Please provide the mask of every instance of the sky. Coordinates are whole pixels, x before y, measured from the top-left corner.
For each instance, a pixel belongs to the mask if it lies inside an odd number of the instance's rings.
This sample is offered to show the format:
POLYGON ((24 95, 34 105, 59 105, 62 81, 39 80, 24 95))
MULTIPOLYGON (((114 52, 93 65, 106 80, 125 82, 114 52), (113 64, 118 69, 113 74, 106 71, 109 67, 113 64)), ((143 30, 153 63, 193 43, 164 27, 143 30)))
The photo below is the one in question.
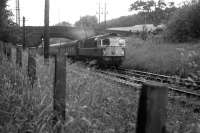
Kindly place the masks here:
MULTIPOLYGON (((80 19, 81 16, 90 15, 94 15, 98 16, 98 12, 99 2, 100 1, 101 9, 101 13, 104 9, 105 1, 106 1, 107 5, 107 18, 108 20, 122 16, 130 15, 135 13, 133 11, 131 12, 128 10, 130 6, 130 4, 137 0, 134 0, 50 0, 50 25, 54 25, 59 22, 65 21, 70 23, 73 24, 80 19)), ((45 0, 19 0, 20 2, 20 17, 25 16, 26 20, 26 25, 29 26, 40 26, 44 25, 44 6, 45 0)), ((16 13, 15 9, 16 9, 15 4, 16 0, 9 0, 8 5, 8 9, 9 9, 13 12, 14 16, 12 17, 15 22, 15 13, 16 13)), ((165 2, 173 1, 177 4, 175 5, 179 5, 183 0, 165 0, 165 2)), ((101 21, 104 21, 104 17, 105 16, 101 15, 101 21)))

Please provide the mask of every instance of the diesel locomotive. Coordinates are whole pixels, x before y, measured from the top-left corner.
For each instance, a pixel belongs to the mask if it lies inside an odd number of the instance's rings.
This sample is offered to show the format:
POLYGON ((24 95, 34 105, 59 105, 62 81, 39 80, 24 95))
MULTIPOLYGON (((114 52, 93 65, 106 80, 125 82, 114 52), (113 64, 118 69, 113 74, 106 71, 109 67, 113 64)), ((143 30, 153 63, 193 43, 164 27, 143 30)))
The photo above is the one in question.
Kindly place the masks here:
POLYGON ((126 43, 125 45, 125 40, 118 36, 117 35, 117 34, 110 33, 108 34, 100 35, 91 37, 81 40, 77 40, 66 43, 51 44, 49 49, 51 54, 59 52, 60 49, 64 49, 66 54, 66 56, 70 57, 74 59, 81 59, 96 60, 98 64, 105 65, 111 65, 118 66, 121 64, 125 57, 125 49, 126 43))

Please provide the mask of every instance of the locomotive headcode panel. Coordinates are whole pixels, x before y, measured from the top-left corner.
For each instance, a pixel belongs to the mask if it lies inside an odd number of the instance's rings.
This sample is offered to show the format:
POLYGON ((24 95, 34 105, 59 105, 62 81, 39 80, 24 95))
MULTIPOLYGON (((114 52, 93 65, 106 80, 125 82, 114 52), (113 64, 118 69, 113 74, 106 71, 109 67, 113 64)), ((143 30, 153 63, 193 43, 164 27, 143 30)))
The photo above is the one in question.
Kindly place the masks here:
POLYGON ((103 51, 103 56, 107 56, 110 57, 108 56, 114 57, 112 56, 120 57, 124 57, 125 55, 125 41, 119 38, 108 38, 110 39, 106 39, 102 42, 106 44, 103 44, 104 46, 107 45, 103 51))

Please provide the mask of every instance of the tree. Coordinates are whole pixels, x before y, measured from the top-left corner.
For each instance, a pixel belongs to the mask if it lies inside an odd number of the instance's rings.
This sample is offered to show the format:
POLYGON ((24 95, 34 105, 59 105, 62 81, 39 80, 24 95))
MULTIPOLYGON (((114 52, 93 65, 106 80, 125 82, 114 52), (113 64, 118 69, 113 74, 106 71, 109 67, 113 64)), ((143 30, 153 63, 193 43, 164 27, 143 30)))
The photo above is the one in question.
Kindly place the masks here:
POLYGON ((157 4, 159 9, 160 9, 164 10, 167 5, 163 0, 159 0, 157 4))
POLYGON ((200 39, 200 13, 199 15, 200 9, 200 2, 195 2, 197 3, 192 2, 194 3, 190 3, 187 5, 185 5, 177 10, 170 19, 168 23, 167 28, 168 38, 172 40, 172 41, 183 42, 187 41, 196 40, 200 39))
POLYGON ((132 4, 131 4, 129 9, 130 11, 135 10, 140 12, 138 13, 145 16, 145 20, 148 22, 153 22, 153 24, 157 25, 164 22, 168 21, 170 15, 177 9, 174 5, 174 2, 169 2, 169 5, 168 5, 162 0, 158 0, 158 2, 156 2, 153 0, 147 1, 137 0, 137 1, 132 4))
POLYGON ((162 23, 163 20, 165 20, 165 10, 167 5, 163 0, 159 0, 155 6, 155 11, 153 13, 153 20, 155 25, 159 25, 158 24, 162 23))
POLYGON ((6 7, 7 7, 6 2, 7 4, 7 0, 1 0, 0 5, 0 39, 3 39, 5 27, 7 26, 7 19, 8 19, 6 7))
POLYGON ((62 26, 71 27, 73 25, 68 22, 64 21, 62 22, 61 22, 55 25, 58 26, 62 26))
POLYGON ((148 1, 137 0, 137 1, 132 4, 131 5, 129 9, 130 11, 135 10, 135 11, 139 11, 139 15, 140 14, 145 17, 145 24, 147 20, 153 20, 153 16, 152 14, 153 8, 154 8, 156 4, 155 1, 152 0, 148 1))
POLYGON ((94 28, 93 29, 97 26, 98 23, 98 21, 96 17, 97 16, 92 16, 86 15, 88 16, 81 17, 80 20, 75 23, 75 26, 80 27, 94 28))
POLYGON ((134 10, 142 12, 148 12, 148 13, 152 11, 152 9, 155 5, 156 4, 155 1, 152 0, 148 1, 137 0, 137 1, 130 5, 132 6, 128 9, 131 11, 134 10))
POLYGON ((167 20, 169 20, 172 15, 173 17, 173 15, 178 8, 176 7, 174 2, 169 2, 165 9, 165 20, 169 21, 167 20))
POLYGON ((13 26, 13 23, 11 19, 9 17, 13 14, 8 10, 6 9, 8 0, 1 0, 0 5, 0 40, 5 41, 7 41, 11 38, 10 35, 11 32, 10 27, 13 26))

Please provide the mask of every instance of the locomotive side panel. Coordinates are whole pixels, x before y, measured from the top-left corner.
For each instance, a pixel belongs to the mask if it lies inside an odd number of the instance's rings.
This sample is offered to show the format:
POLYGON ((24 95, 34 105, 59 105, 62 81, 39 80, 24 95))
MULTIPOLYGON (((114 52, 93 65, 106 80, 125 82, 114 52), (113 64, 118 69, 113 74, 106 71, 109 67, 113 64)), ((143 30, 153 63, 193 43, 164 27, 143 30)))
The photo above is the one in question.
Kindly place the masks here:
POLYGON ((102 57, 102 49, 98 48, 80 48, 78 49, 79 53, 78 52, 79 56, 92 57, 90 58, 95 57, 102 57))

